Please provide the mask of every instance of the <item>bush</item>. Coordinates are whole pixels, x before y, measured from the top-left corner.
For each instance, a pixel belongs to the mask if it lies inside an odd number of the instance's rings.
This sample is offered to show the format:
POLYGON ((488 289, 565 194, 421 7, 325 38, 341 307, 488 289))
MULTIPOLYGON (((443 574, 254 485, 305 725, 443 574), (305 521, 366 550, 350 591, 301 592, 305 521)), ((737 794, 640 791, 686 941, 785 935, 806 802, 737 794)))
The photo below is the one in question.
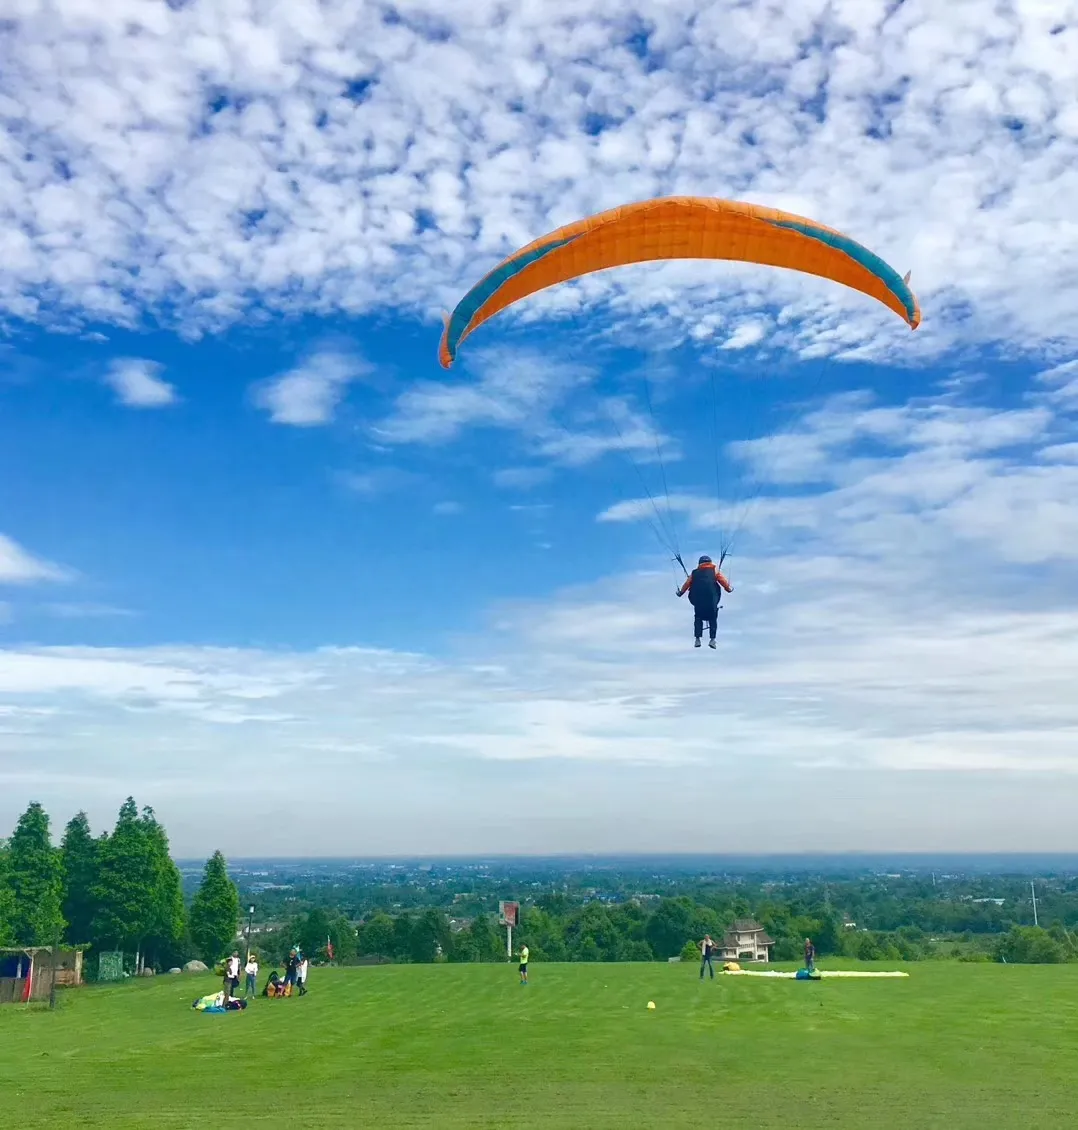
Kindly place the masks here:
POLYGON ((1065 947, 1045 930, 1039 927, 1024 927, 1014 926, 999 942, 996 949, 996 956, 998 960, 1010 963, 1061 963, 1067 960, 1068 955, 1065 947))
POLYGON ((629 961, 638 962, 649 962, 655 960, 655 956, 649 944, 644 941, 634 941, 629 944, 625 959, 629 961))
POLYGON ((681 961, 694 962, 701 960, 701 952, 697 942, 691 941, 686 941, 680 953, 681 961))
POLYGON ((772 959, 777 962, 793 962, 802 959, 804 954, 803 943, 792 937, 781 937, 776 942, 772 950, 772 959))

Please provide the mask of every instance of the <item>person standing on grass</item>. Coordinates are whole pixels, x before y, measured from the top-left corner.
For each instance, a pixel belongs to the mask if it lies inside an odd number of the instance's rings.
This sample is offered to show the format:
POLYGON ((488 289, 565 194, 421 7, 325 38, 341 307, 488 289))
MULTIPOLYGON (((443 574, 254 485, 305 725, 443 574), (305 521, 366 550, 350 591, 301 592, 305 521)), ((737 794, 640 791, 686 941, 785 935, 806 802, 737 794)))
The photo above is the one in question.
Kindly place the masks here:
POLYGON ((519 966, 520 982, 522 985, 528 983, 528 973, 529 949, 525 944, 519 951, 519 966))
POLYGON ((245 998, 253 997, 256 993, 256 981, 259 968, 255 954, 251 953, 248 957, 245 967, 246 980, 245 993, 245 998))
POLYGON ((710 972, 711 979, 714 979, 715 974, 712 962, 713 956, 716 946, 710 935, 706 935, 700 945, 701 956, 700 979, 704 979, 705 966, 710 972))
POLYGON ((226 960, 223 985, 224 998, 225 1004, 234 994, 239 982, 239 971, 240 963, 238 953, 234 950, 232 955, 226 960))
POLYGON ((300 996, 306 995, 307 991, 308 960, 305 956, 297 964, 296 977, 300 996))
POLYGON ((805 968, 810 972, 815 972, 815 961, 816 951, 811 939, 806 937, 804 947, 805 968))
POLYGON ((290 952, 286 967, 285 981, 286 985, 295 987, 297 980, 297 974, 299 963, 298 951, 294 947, 290 952))

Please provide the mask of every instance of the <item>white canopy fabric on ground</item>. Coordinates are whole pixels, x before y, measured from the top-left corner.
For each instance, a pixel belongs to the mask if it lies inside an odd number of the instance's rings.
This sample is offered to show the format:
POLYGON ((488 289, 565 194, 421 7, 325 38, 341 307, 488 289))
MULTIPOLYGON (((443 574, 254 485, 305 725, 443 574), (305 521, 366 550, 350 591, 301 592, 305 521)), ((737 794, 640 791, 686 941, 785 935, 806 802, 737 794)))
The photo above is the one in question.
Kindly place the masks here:
MULTIPOLYGON (((820 978, 906 978, 910 974, 900 971, 878 971, 840 970, 824 971, 817 971, 820 978)), ((797 979, 797 972, 773 971, 736 970, 723 970, 722 975, 763 977, 783 979, 797 979)))

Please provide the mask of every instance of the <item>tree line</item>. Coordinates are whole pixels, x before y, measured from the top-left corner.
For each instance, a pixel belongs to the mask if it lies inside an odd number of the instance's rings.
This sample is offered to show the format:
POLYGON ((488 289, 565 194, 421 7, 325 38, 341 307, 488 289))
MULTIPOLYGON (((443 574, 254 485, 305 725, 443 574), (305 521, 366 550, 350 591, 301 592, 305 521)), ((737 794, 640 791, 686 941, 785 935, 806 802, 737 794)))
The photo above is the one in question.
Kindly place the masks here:
POLYGON ((234 940, 239 914, 239 895, 219 851, 207 861, 202 882, 189 907, 184 901, 180 872, 171 858, 167 833, 150 806, 139 808, 130 796, 120 808, 114 829, 94 837, 86 813, 81 811, 67 823, 58 847, 52 843, 49 817, 41 804, 33 801, 21 816, 9 840, 0 844, 0 946, 83 945, 100 951, 120 950, 131 956, 136 966, 163 969, 196 957, 209 963, 217 960, 234 940))
MULTIPOLYGON (((652 902, 630 899, 621 903, 581 902, 553 894, 523 906, 513 943, 527 943, 534 961, 608 962, 665 960, 677 957, 698 960, 698 942, 706 933, 719 940, 736 919, 754 918, 774 941, 772 960, 799 961, 806 936, 812 938, 818 955, 870 961, 915 961, 936 959, 997 960, 1012 962, 1061 962, 1078 960, 1078 936, 1056 921, 1048 929, 1016 925, 995 937, 969 933, 948 938, 936 938, 915 924, 891 930, 868 930, 851 926, 826 903, 798 896, 752 902, 741 896, 723 895, 703 902, 690 896, 672 896, 652 902)), ((354 948, 358 958, 384 957, 395 961, 428 962, 440 960, 459 962, 506 960, 506 935, 494 916, 481 912, 455 932, 443 910, 429 908, 419 913, 374 911, 359 926, 354 948)), ((298 935, 303 919, 298 917, 289 928, 298 935)))
MULTIPOLYGON (((875 879, 717 885, 695 880, 663 898, 625 893, 615 901, 596 900, 582 893, 548 893, 524 900, 517 937, 538 961, 652 961, 696 954, 692 947, 705 933, 719 939, 735 919, 755 918, 774 940, 773 960, 797 961, 806 936, 812 938, 819 955, 890 961, 947 958, 1017 962, 1078 961, 1078 937, 1072 932, 1078 893, 1076 881, 1054 882, 1040 906, 1045 929, 1016 922, 1013 915, 1026 880, 997 878, 990 889, 1007 892, 1007 909, 978 896, 976 887, 945 898, 924 880, 884 881, 875 879), (864 929, 848 918, 851 908, 878 928, 864 929), (964 932, 939 933, 940 928, 962 924, 964 932)), ((67 822, 58 846, 53 846, 48 815, 39 803, 29 804, 8 841, 0 844, 0 946, 65 943, 126 952, 130 965, 166 969, 196 957, 212 965, 235 946, 240 908, 239 893, 220 852, 213 853, 188 904, 165 830, 150 807, 140 809, 130 796, 121 807, 114 828, 95 837, 83 811, 67 822)), ((494 896, 514 892, 487 889, 459 899, 469 880, 459 876, 438 890, 416 891, 410 906, 385 906, 385 886, 378 882, 366 896, 361 890, 313 889, 288 905, 277 928, 251 939, 263 964, 282 962, 293 944, 315 959, 472 962, 505 960, 505 934, 489 911, 494 896), (466 906, 469 917, 452 921, 448 913, 466 906), (354 900, 366 900, 368 908, 356 914, 354 900)))

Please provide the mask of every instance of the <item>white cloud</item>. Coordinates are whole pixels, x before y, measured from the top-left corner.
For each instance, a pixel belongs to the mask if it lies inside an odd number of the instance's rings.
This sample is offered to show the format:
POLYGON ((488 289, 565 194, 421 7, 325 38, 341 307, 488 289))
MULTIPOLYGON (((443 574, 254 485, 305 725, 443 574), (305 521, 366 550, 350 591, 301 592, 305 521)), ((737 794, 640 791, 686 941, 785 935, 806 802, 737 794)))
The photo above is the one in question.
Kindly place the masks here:
MULTIPOLYGON (((1064 416, 1053 417, 1041 408, 1014 410, 972 409, 946 398, 883 410, 859 394, 832 398, 822 408, 807 415, 796 431, 731 445, 751 470, 737 494, 720 500, 681 492, 670 497, 669 510, 687 516, 693 529, 710 532, 725 548, 735 538, 739 548, 748 537, 781 553, 791 537, 807 552, 844 552, 863 556, 917 561, 937 558, 953 571, 959 558, 995 561, 999 566, 1063 563, 1078 560, 1078 466, 1058 454, 1071 446, 1047 441, 1075 431, 1064 416), (775 490, 787 485, 801 488, 787 496, 775 490)), ((654 508, 648 499, 630 499, 603 511, 600 521, 638 521, 650 519, 654 508)))
POLYGON ((524 490, 539 486, 550 479, 552 473, 549 467, 510 467, 498 470, 494 473, 493 480, 496 486, 506 489, 517 489, 524 490))
POLYGON ((1072 802, 1078 794, 1078 703, 1072 691, 1078 639, 1073 587, 1062 595, 1024 586, 986 609, 982 592, 1002 581, 988 569, 947 576, 937 555, 916 566, 842 552, 742 561, 723 618, 718 655, 691 649, 688 607, 674 599, 665 575, 621 573, 586 589, 495 608, 491 630, 445 658, 359 648, 274 653, 242 649, 7 649, 0 652, 0 818, 12 823, 29 787, 54 810, 97 805, 105 819, 130 790, 158 806, 180 851, 202 853, 213 843, 249 852, 479 851, 498 841, 515 850, 734 850, 750 832, 776 850, 922 847, 930 849, 1073 849, 1072 802), (209 816, 216 787, 200 766, 225 763, 250 787, 227 827, 209 816), (296 765, 303 764, 306 805, 289 803, 296 765))
MULTIPOLYGON (((534 351, 486 350, 472 363, 479 376, 474 381, 419 382, 400 394, 390 415, 372 429, 376 439, 387 444, 444 444, 455 440, 468 428, 494 428, 520 433, 529 456, 572 467, 591 463, 614 451, 628 452, 640 462, 679 458, 673 439, 659 431, 653 418, 645 417, 626 397, 590 395, 585 406, 574 403, 574 393, 589 389, 598 374, 594 369, 534 351)), ((501 486, 530 485, 537 481, 534 470, 527 468, 496 472, 495 481, 501 486)))
POLYGON ((350 472, 340 472, 335 477, 336 481, 352 493, 363 496, 372 497, 381 492, 383 484, 380 476, 373 472, 354 473, 350 472))
POLYGON ((34 556, 8 536, 0 534, 0 584, 23 584, 41 581, 61 581, 70 578, 69 570, 34 556))
POLYGON ((671 437, 661 432, 653 416, 646 417, 635 409, 626 398, 608 397, 600 400, 598 412, 585 416, 587 426, 578 430, 561 427, 551 429, 539 439, 536 449, 539 454, 570 467, 590 463, 610 452, 626 452, 639 463, 670 462, 680 458, 678 447, 671 437), (591 416, 598 416, 603 422, 601 431, 591 423, 591 416))
POLYGON ((373 430, 376 437, 384 442, 396 444, 413 443, 438 444, 452 441, 468 427, 493 427, 529 430, 550 427, 550 413, 577 387, 590 383, 595 374, 582 366, 557 361, 533 351, 486 350, 474 358, 473 367, 479 375, 475 381, 417 382, 398 396, 393 413, 373 430))
POLYGON ((106 382, 116 394, 118 401, 125 406, 137 408, 156 408, 168 406, 176 402, 178 398, 174 386, 157 375, 163 371, 163 366, 150 360, 134 358, 118 358, 111 362, 105 377, 106 382))
POLYGON ((315 353, 296 367, 256 387, 254 394, 256 403, 268 412, 272 422, 303 427, 320 426, 330 421, 344 396, 347 385, 370 371, 366 363, 352 355, 334 350, 326 350, 315 353))
POLYGON ((606 297, 622 324, 639 325, 645 312, 678 329, 735 343, 746 339, 745 319, 775 319, 768 343, 807 354, 917 359, 952 342, 992 341, 1058 349, 1075 344, 1077 226, 1069 207, 1078 186, 1078 38, 1066 10, 981 0, 945 5, 809 0, 777 17, 766 0, 695 0, 687 4, 568 0, 504 7, 487 0, 464 7, 414 0, 403 8, 328 3, 223 8, 207 0, 150 7, 127 0, 91 11, 78 0, 60 0, 49 8, 25 8, 9 25, 1 176, 5 206, 0 303, 9 316, 46 321, 67 316, 133 325, 149 312, 196 332, 262 311, 355 313, 392 306, 430 315, 450 305, 502 255, 561 222, 613 205, 662 193, 719 194, 790 207, 846 230, 913 275, 926 314, 916 336, 872 301, 820 280, 760 268, 685 264, 614 271, 538 297, 520 315, 562 317, 606 297))
POLYGON ((1052 386, 1047 398, 1061 411, 1078 411, 1078 359, 1057 366, 1041 374, 1039 378, 1042 383, 1052 386))
POLYGON ((350 493, 365 498, 374 498, 392 491, 415 485, 420 477, 416 474, 394 466, 381 466, 361 471, 341 471, 334 474, 333 478, 336 483, 350 493))
POLYGON ((874 406, 869 394, 861 392, 834 397, 822 407, 805 415, 795 429, 754 440, 738 441, 729 445, 730 453, 747 464, 755 477, 765 482, 790 483, 832 480, 848 471, 848 462, 834 460, 834 454, 857 442, 891 450, 933 451, 940 457, 959 459, 968 454, 996 452, 1033 443, 1043 438, 1053 414, 1043 406, 1005 411, 961 406, 948 397, 894 407, 874 406))
POLYGON ((1078 463, 1078 442, 1073 442, 1046 446, 1040 450, 1041 458, 1051 462, 1078 463))
POLYGON ((742 350, 757 344, 764 340, 768 329, 764 323, 757 321, 746 321, 738 325, 720 347, 724 350, 742 350))
POLYGON ((125 618, 135 614, 130 610, 112 605, 89 602, 52 602, 44 606, 44 611, 48 614, 59 619, 70 620, 108 618, 125 618))

